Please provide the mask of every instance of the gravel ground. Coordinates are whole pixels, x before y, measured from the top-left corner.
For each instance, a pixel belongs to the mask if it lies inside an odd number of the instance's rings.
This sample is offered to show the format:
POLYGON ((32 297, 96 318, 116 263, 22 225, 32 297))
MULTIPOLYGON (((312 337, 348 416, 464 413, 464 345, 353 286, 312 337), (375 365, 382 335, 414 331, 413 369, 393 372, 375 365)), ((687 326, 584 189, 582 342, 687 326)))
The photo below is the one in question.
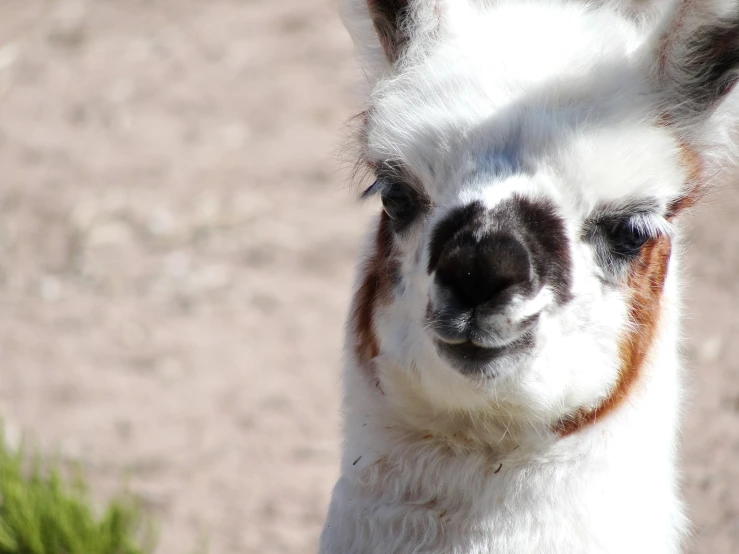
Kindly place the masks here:
MULTIPOLYGON (((338 376, 342 325, 349 294, 354 258, 365 221, 376 206, 358 206, 337 153, 350 116, 359 110, 353 85, 361 81, 333 1, 181 0, 108 0, 82 1, 0 0, 0 341, 0 411, 12 436, 23 434, 49 452, 85 464, 100 499, 126 483, 162 522, 159 554, 187 554, 206 541, 212 554, 313 552, 338 464, 338 376)), ((739 342, 739 186, 718 192, 691 221, 687 295, 686 350, 693 392, 685 416, 685 488, 697 527, 691 554, 739 553, 739 342)))

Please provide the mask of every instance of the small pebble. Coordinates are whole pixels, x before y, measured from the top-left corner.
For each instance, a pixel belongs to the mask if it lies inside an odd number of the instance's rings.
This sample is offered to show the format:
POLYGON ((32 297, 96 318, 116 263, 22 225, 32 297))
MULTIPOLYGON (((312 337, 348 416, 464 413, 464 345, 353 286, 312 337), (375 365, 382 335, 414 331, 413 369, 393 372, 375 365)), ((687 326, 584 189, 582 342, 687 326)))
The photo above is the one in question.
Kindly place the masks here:
POLYGON ((705 364, 715 362, 720 357, 723 347, 723 340, 721 336, 715 336, 708 339, 698 346, 698 352, 699 360, 705 364))
POLYGON ((61 2, 56 9, 52 12, 49 32, 48 35, 50 41, 63 46, 72 47, 76 47, 80 45, 85 41, 87 34, 87 7, 86 2, 79 0, 61 2))

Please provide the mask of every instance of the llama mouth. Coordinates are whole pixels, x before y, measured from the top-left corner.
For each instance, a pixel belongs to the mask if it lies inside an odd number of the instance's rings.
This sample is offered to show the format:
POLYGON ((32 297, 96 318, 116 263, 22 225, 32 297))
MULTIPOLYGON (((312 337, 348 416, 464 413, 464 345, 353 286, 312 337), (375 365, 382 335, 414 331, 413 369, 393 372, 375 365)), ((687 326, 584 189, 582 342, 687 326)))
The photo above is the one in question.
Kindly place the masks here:
POLYGON ((520 353, 530 348, 533 343, 533 333, 525 333, 524 335, 504 346, 496 347, 487 347, 476 344, 471 341, 457 342, 446 342, 439 339, 435 340, 437 350, 442 358, 463 374, 475 374, 486 373, 490 368, 490 364, 505 356, 520 353))
POLYGON ((477 345, 470 341, 466 341, 458 343, 450 343, 441 341, 437 341, 437 347, 441 353, 467 362, 487 362, 499 356, 507 347, 485 347, 477 345))

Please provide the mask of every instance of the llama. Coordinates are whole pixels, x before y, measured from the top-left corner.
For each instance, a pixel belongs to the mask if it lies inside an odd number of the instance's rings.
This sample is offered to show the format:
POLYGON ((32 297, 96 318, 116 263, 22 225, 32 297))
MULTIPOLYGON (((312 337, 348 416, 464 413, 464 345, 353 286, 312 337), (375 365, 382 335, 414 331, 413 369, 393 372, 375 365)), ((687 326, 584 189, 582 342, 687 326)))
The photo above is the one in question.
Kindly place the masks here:
POLYGON ((679 351, 679 217, 726 173, 732 154, 732 87, 739 76, 739 0, 682 0, 641 13, 620 3, 567 0, 344 0, 344 14, 371 88, 359 138, 362 163, 376 178, 362 197, 378 196, 384 206, 369 234, 348 323, 344 380, 344 439, 341 469, 321 539, 320 554, 510 554, 679 553, 689 526, 678 490, 677 441, 682 391, 679 351))

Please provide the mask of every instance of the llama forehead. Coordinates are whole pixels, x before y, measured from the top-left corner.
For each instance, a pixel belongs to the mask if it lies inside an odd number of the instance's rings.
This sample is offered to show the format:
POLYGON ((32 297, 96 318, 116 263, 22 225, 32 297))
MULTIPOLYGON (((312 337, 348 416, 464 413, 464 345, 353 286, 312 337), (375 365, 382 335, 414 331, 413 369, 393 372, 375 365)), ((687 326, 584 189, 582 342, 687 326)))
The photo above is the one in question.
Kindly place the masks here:
POLYGON ((512 175, 540 175, 526 186, 553 189, 539 192, 559 196, 587 211, 599 203, 649 196, 660 198, 660 206, 679 193, 682 176, 678 163, 679 146, 667 129, 658 127, 656 114, 651 113, 651 96, 634 54, 640 43, 634 25, 605 11, 591 11, 580 5, 503 4, 473 17, 452 19, 450 30, 431 46, 422 43, 401 67, 399 73, 379 83, 372 96, 372 107, 366 133, 366 154, 375 161, 392 160, 402 164, 423 183, 432 199, 445 203, 464 190, 469 197, 473 188, 498 184, 512 175))
POLYGON ((555 162, 558 179, 558 191, 578 199, 586 212, 598 206, 650 203, 663 212, 671 201, 680 195, 688 172, 684 162, 684 153, 678 141, 666 127, 636 122, 609 126, 577 136, 569 146, 555 162))
MULTIPOLYGON (((590 67, 631 54, 640 46, 644 38, 638 27, 610 10, 594 9, 580 3, 550 1, 504 0, 472 10, 454 7, 465 3, 449 3, 444 7, 451 12, 443 22, 446 32, 441 36, 440 45, 433 56, 451 58, 464 67, 471 68, 496 82, 500 74, 504 73, 508 82, 529 83, 544 83, 555 76, 580 74, 590 67)), ((421 57, 425 47, 422 43, 419 47, 421 57)))
POLYGON ((435 142, 423 139, 416 144, 408 144, 406 152, 395 158, 417 177, 435 203, 441 206, 483 200, 491 207, 513 194, 547 198, 554 201, 569 215, 585 219, 596 207, 612 204, 624 205, 650 203, 663 212, 668 204, 680 195, 690 169, 686 163, 684 149, 668 127, 634 118, 616 122, 614 118, 598 123, 572 124, 566 121, 549 121, 544 114, 539 121, 529 118, 528 124, 501 129, 490 127, 484 132, 455 137, 453 132, 435 142), (441 140, 446 140, 447 144, 440 147, 441 140))
POLYGON ((444 6, 444 25, 435 36, 412 42, 398 69, 379 82, 372 96, 372 102, 380 118, 390 117, 403 124, 417 125, 419 119, 433 120, 446 114, 455 113, 455 123, 475 123, 527 98, 539 95, 565 103, 570 95, 601 88, 605 93, 609 82, 624 84, 623 72, 627 70, 644 37, 634 25, 613 13, 603 10, 593 10, 575 3, 544 2, 499 2, 497 6, 478 11, 465 8, 465 2, 447 2, 444 6), (415 98, 416 106, 409 109, 406 99, 415 98), (398 113, 399 103, 405 107, 404 113, 398 113))

